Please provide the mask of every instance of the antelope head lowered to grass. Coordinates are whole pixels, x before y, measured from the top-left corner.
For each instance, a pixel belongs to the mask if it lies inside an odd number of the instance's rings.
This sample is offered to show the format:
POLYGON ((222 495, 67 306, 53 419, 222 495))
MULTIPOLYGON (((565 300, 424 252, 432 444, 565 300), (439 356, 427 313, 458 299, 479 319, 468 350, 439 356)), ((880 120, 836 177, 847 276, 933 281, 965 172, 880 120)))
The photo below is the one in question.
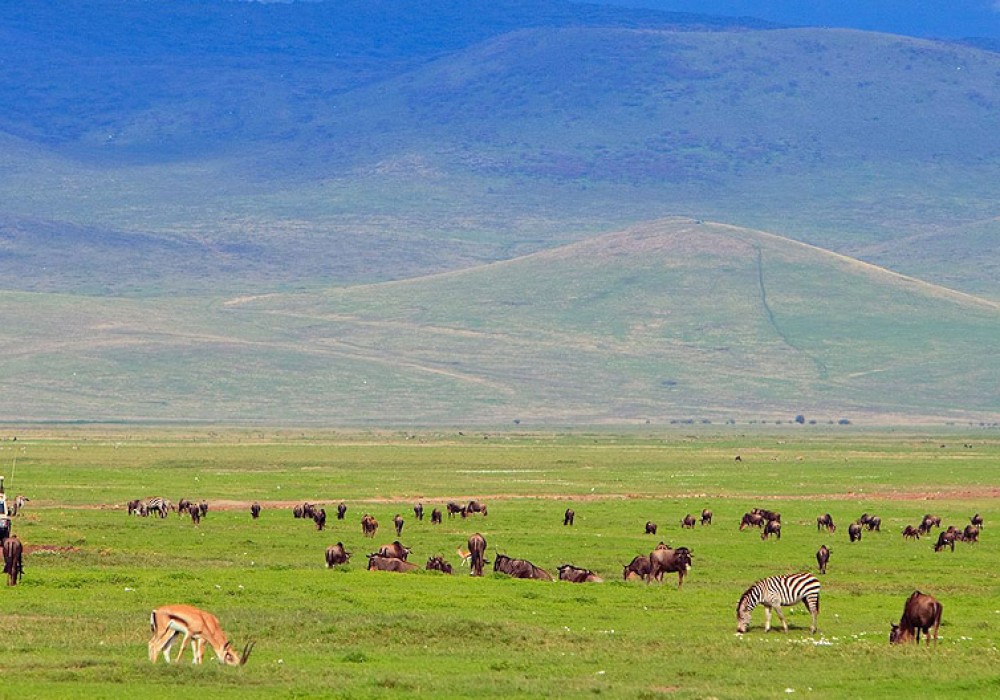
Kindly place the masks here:
POLYGON ((150 661, 155 663, 161 651, 166 661, 170 664, 170 649, 177 638, 181 636, 181 644, 176 658, 181 659, 186 644, 191 640, 193 663, 198 664, 202 662, 204 645, 206 641, 214 650, 219 662, 228 665, 243 665, 247 661, 255 642, 249 641, 241 654, 236 651, 221 628, 218 619, 212 614, 189 605, 179 604, 163 606, 152 611, 150 619, 150 625, 153 636, 148 644, 150 661))

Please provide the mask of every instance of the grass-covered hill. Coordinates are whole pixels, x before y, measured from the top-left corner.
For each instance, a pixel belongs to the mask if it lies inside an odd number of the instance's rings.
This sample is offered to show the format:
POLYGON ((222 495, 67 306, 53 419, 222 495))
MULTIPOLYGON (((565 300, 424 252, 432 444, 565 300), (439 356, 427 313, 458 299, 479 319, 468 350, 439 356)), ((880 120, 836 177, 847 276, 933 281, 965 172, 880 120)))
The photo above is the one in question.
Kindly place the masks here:
POLYGON ((160 300, 111 301, 44 294, 4 294, 0 299, 6 324, 0 362, 5 400, 1 419, 178 420, 344 424, 568 424, 640 421, 789 419, 798 414, 814 420, 995 420, 1000 411, 994 380, 1000 344, 1000 305, 934 286, 781 237, 726 225, 671 218, 504 262, 410 280, 307 293, 238 297, 215 303, 178 300, 168 309, 160 300))

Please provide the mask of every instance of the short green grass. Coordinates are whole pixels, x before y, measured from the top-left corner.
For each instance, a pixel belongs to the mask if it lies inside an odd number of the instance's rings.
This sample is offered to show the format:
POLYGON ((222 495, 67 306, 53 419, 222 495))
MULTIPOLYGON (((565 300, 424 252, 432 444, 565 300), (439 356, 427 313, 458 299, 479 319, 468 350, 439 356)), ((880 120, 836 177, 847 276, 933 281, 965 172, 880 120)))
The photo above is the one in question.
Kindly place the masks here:
POLYGON ((489 435, 135 431, 115 433, 82 430, 55 435, 37 430, 0 442, 0 472, 8 476, 8 494, 25 493, 33 499, 14 525, 24 543, 62 548, 29 554, 23 584, 0 591, 4 628, 0 641, 5 693, 23 697, 104 697, 139 691, 151 697, 176 696, 181 689, 225 697, 350 697, 573 696, 597 694, 615 697, 981 697, 996 693, 1000 678, 995 669, 1000 628, 1000 583, 992 525, 1000 521, 995 470, 1000 440, 954 433, 744 434, 657 434, 489 435), (146 657, 149 610, 169 602, 189 602, 215 612, 237 645, 253 637, 258 646, 244 668, 150 665, 146 657), (735 636, 735 604, 742 591, 760 576, 815 568, 814 551, 823 542, 834 550, 823 587, 820 635, 810 636, 804 609, 792 611, 790 634, 763 633, 761 611, 746 636, 735 636), (491 549, 526 558, 551 571, 564 562, 592 568, 607 579, 602 585, 514 581, 492 574, 473 580, 453 552, 474 530, 484 533, 491 549), (914 587, 933 594, 945 604, 939 648, 889 648, 887 632, 914 587), (651 586, 620 581, 622 565, 660 540, 694 549, 695 566, 681 591, 673 581, 651 586), (368 573, 363 554, 395 538, 389 523, 397 511, 406 519, 402 539, 421 566, 431 554, 444 553, 460 575, 368 573), (929 541, 903 542, 899 530, 930 511, 959 526, 978 510, 986 519, 982 542, 935 555, 929 541), (127 498, 158 495, 206 499, 215 505, 197 529, 187 518, 129 518, 122 507, 127 498), (427 509, 474 496, 489 503, 489 517, 416 523, 410 508, 419 499, 427 509), (762 542, 756 532, 738 532, 739 516, 757 504, 783 512, 783 540, 762 542), (328 529, 322 533, 277 505, 308 499, 327 503, 328 529), (866 510, 882 516, 883 532, 848 545, 845 525, 866 510), (350 565, 327 571, 322 551, 339 539, 355 554, 350 565), (681 532, 679 520, 706 507, 715 511, 715 525, 681 532), (383 524, 373 542, 362 538, 358 520, 368 510, 383 524), (829 511, 840 526, 835 535, 817 534, 814 517, 829 511), (243 504, 256 499, 266 505, 260 521, 253 522, 243 504), (331 506, 343 498, 349 508, 346 521, 336 521, 331 506), (641 534, 647 519, 660 524, 658 538, 641 534), (566 506, 578 513, 573 528, 561 526, 566 506))

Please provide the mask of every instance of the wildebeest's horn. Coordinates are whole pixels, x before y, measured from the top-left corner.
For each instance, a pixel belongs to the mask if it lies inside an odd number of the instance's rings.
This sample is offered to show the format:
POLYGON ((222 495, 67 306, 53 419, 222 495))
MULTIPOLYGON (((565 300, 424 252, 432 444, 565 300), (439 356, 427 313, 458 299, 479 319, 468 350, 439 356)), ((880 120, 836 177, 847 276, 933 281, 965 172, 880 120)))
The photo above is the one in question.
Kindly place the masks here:
POLYGON ((241 656, 240 665, 246 664, 248 658, 255 644, 255 640, 250 640, 245 647, 241 656))

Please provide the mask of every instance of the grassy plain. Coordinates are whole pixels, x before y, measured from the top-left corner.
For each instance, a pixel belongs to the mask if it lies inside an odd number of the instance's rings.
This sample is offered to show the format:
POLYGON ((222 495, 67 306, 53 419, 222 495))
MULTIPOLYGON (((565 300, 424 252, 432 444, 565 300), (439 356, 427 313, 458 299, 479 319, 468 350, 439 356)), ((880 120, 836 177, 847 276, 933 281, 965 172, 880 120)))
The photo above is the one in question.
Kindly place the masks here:
POLYGON ((224 432, 108 431, 18 432, 18 441, 0 441, 0 472, 8 475, 8 491, 33 498, 14 526, 25 544, 53 548, 28 554, 24 582, 1 593, 3 693, 19 697, 111 697, 142 688, 143 696, 168 697, 181 692, 222 697, 413 697, 606 695, 613 697, 986 697, 1000 688, 996 664, 1000 637, 1000 577, 992 525, 1000 520, 999 440, 987 433, 818 432, 808 425, 780 433, 742 427, 698 437, 680 432, 537 434, 224 432), (368 573, 363 554, 395 538, 388 523, 398 511, 407 521, 401 538, 421 565, 435 552, 458 564, 454 550, 478 529, 493 548, 553 570, 562 562, 593 568, 608 582, 586 586, 461 575, 368 573), (243 668, 150 665, 146 658, 149 609, 168 602, 188 602, 215 611, 236 644, 253 637, 259 646, 243 668), (763 635, 760 611, 748 635, 735 636, 734 606, 743 589, 762 575, 814 569, 814 551, 823 542, 834 550, 823 590, 819 636, 810 636, 804 609, 791 614, 791 633, 763 635), (945 605, 939 648, 888 648, 887 628, 914 587, 936 595, 945 605), (661 540, 694 548, 695 566, 683 589, 620 582, 621 565, 661 540), (898 532, 930 511, 960 526, 977 510, 987 519, 982 542, 935 555, 929 541, 903 542, 898 532), (175 515, 165 520, 128 518, 122 505, 131 497, 206 498, 213 507, 199 528, 175 515), (410 507, 419 499, 429 508, 473 496, 489 503, 489 518, 415 522, 410 507), (738 516, 757 504, 782 511, 785 525, 782 541, 762 542, 756 532, 737 532, 738 516), (288 504, 306 499, 350 506, 344 523, 330 515, 326 532, 292 518, 288 504), (849 546, 845 526, 864 511, 880 514, 884 530, 849 546), (330 571, 322 564, 324 547, 340 539, 355 555, 350 565, 330 571), (706 507, 715 511, 715 525, 681 532, 679 520, 706 507), (358 520, 368 510, 383 523, 374 542, 362 539, 358 520), (835 535, 816 534, 815 516, 829 511, 840 526, 835 535), (256 499, 265 505, 260 521, 252 521, 244 504, 256 499), (570 505, 578 512, 574 528, 562 527, 562 512, 570 505), (646 519, 660 524, 658 538, 641 535, 646 519))

